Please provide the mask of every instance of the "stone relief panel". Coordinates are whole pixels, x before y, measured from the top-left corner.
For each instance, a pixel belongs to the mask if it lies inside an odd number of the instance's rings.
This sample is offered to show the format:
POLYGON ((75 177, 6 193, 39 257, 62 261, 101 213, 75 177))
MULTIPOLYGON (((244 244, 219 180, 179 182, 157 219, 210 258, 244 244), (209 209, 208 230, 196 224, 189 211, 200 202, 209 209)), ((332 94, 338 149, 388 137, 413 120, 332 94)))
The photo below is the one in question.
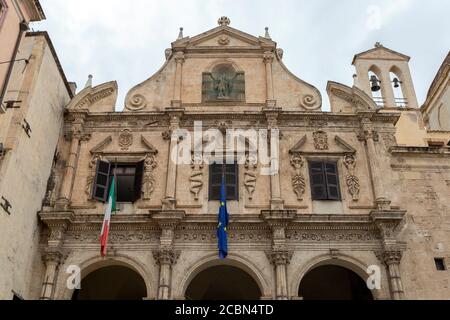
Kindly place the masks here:
POLYGON ((155 154, 151 153, 146 155, 146 157, 144 161, 144 172, 142 184, 142 199, 145 201, 150 201, 153 193, 155 189, 155 184, 156 180, 153 173, 154 169, 158 166, 156 159, 155 154))
POLYGON ((303 171, 305 163, 303 157, 297 153, 293 153, 292 155, 291 153, 291 164, 295 171, 295 172, 292 178, 292 186, 295 193, 297 197, 298 201, 303 201, 303 199, 306 187, 305 178, 303 171))
POLYGON ((125 129, 121 131, 119 135, 118 143, 121 149, 121 150, 126 151, 133 145, 134 140, 132 132, 128 129, 125 129))
POLYGON ((213 102, 240 101, 245 102, 245 77, 244 72, 239 71, 235 71, 234 67, 230 64, 222 63, 213 68, 212 72, 207 72, 203 73, 202 92, 202 102, 213 102))
POLYGON ((355 175, 356 159, 355 155, 351 154, 348 154, 344 156, 344 164, 347 170, 346 178, 346 182, 348 189, 348 191, 352 197, 353 201, 358 201, 360 196, 360 185, 359 178, 355 175))
POLYGON ((313 133, 314 145, 315 149, 318 150, 327 150, 329 149, 328 140, 328 134, 324 131, 320 130, 313 133))
POLYGON ((252 200, 253 198, 254 193, 256 189, 257 181, 257 173, 256 171, 258 167, 257 164, 257 160, 255 156, 247 153, 244 168, 245 168, 244 175, 244 184, 247 194, 248 200, 252 200))
POLYGON ((200 200, 199 199, 199 195, 201 192, 203 188, 204 184, 204 163, 202 154, 193 154, 192 157, 191 163, 191 167, 192 171, 189 179, 190 183, 190 191, 196 201, 200 200))

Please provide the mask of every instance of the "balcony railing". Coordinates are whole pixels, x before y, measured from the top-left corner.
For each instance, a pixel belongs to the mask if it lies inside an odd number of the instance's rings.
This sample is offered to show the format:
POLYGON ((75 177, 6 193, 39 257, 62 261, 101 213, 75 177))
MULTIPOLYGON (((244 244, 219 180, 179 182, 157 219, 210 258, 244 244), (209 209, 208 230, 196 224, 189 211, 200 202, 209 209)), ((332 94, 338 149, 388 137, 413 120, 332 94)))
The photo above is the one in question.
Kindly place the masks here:
POLYGON ((393 106, 391 106, 386 104, 386 100, 382 97, 372 97, 373 100, 376 104, 378 108, 392 107, 403 108, 407 108, 408 106, 408 102, 406 98, 395 98, 395 102, 394 100, 395 105, 393 106))

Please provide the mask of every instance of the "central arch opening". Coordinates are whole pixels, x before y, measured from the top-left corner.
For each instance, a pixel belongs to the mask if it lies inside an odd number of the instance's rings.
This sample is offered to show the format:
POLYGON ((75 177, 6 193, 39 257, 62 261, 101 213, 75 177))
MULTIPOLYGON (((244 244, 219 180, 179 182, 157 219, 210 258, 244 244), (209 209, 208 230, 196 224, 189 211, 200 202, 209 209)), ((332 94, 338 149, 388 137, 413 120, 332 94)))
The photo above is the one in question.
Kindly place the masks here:
POLYGON ((354 272, 344 267, 332 265, 323 265, 315 268, 308 272, 302 280, 299 289, 299 296, 305 300, 373 300, 373 296, 366 283, 361 277, 354 272))
POLYGON ((256 281, 246 272, 239 268, 231 266, 213 266, 197 274, 190 283, 186 291, 185 296, 186 300, 259 300, 262 296, 261 291, 256 281))
POLYGON ((147 296, 147 291, 144 279, 135 271, 125 266, 107 266, 109 267, 104 267, 90 273, 81 281, 81 290, 75 290, 72 297, 72 300, 141 300, 147 296))

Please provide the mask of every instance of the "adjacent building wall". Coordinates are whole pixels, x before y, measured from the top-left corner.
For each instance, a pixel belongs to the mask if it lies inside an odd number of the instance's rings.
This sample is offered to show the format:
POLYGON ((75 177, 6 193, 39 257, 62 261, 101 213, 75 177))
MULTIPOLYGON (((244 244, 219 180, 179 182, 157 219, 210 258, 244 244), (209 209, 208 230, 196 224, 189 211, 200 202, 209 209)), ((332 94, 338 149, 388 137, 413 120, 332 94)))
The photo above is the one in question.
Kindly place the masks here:
POLYGON ((38 251, 40 235, 37 214, 40 210, 44 198, 57 143, 62 129, 63 119, 63 108, 71 99, 67 83, 58 61, 51 43, 46 33, 29 33, 21 42, 18 57, 31 57, 29 64, 20 63, 15 64, 6 98, 21 100, 20 108, 8 110, 6 114, 0 114, 0 125, 1 130, 0 140, 8 150, 4 158, 0 160, 0 197, 6 198, 11 204, 10 215, 0 208, 0 284, 0 299, 10 299, 14 293, 26 299, 39 298, 40 282, 32 283, 31 279, 35 273, 42 274, 42 261, 38 251), (25 118, 31 129, 29 138, 22 127, 25 118))

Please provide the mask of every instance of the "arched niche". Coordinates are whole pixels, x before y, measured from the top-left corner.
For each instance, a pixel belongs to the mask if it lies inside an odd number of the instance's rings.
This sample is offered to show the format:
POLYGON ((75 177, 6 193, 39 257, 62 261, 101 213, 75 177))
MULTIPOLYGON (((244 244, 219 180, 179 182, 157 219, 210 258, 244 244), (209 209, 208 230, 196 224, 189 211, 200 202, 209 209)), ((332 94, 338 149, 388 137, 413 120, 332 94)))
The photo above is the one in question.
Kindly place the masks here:
POLYGON ((206 103, 210 102, 215 103, 238 102, 245 102, 245 75, 244 71, 240 70, 235 63, 229 60, 218 60, 207 69, 202 75, 202 102, 206 103))

